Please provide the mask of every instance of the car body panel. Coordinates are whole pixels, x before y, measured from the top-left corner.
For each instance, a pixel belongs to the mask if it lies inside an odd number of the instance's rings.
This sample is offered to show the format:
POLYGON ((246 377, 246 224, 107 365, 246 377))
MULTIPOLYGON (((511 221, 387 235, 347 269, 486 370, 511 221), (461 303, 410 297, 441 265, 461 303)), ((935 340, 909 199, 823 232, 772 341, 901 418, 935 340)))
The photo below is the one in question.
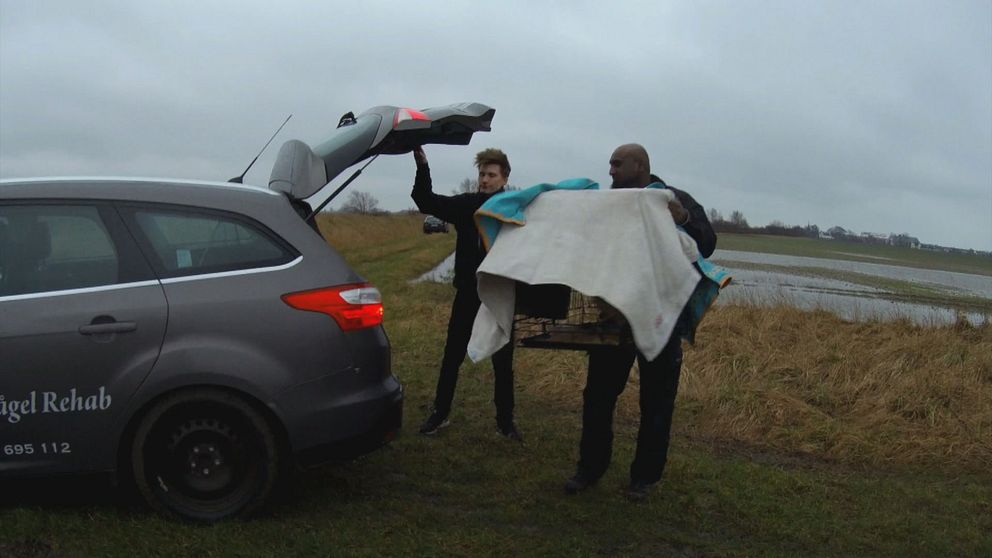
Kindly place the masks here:
MULTIPOLYGON (((2 214, 11 220, 10 228, 45 222, 44 231, 61 230, 51 219, 85 215, 103 227, 108 242, 112 243, 117 278, 79 288, 50 287, 38 292, 11 294, 0 290, 0 399, 0 443, 21 448, 23 459, 0 459, 0 474, 24 471, 47 473, 102 469, 108 465, 101 457, 113 452, 117 441, 109 436, 93 436, 93 432, 113 432, 134 392, 154 367, 165 335, 168 306, 162 288, 110 204, 94 201, 57 201, 36 197, 29 204, 11 199, 2 214)), ((76 229, 58 232, 47 247, 46 265, 51 265, 52 253, 84 231, 76 229)), ((87 262, 69 260, 62 261, 85 271, 87 262)), ((74 276, 70 268, 58 282, 74 276)), ((95 242, 93 237, 84 237, 84 241, 95 242)))
POLYGON ((11 414, 0 418, 0 444, 33 444, 36 461, 29 462, 13 459, 0 459, 0 474, 29 469, 36 473, 56 473, 77 470, 101 470, 114 466, 100 457, 113 454, 117 444, 112 437, 93 435, 115 431, 129 400, 155 364, 166 328, 166 303, 160 284, 152 282, 90 292, 79 292, 63 296, 41 296, 0 302, 5 317, 0 320, 0 354, 4 354, 2 388, 8 404, 18 399, 31 401, 30 414, 23 413, 15 423, 11 414), (78 328, 91 322, 96 316, 112 316, 119 321, 136 323, 135 331, 99 336, 83 336, 78 328))

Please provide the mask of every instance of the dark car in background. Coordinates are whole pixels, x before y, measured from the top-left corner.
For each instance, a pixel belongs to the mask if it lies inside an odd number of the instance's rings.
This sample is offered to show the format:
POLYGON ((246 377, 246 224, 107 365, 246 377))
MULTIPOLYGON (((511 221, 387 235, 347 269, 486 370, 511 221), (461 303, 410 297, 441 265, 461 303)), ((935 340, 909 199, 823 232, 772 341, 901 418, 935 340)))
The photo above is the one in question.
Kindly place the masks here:
POLYGON ((108 471, 133 482, 152 507, 167 514, 205 523, 249 514, 263 506, 280 476, 291 466, 354 458, 394 439, 401 425, 403 389, 392 373, 380 292, 356 273, 318 233, 307 200, 351 164, 384 153, 402 153, 424 143, 467 143, 473 132, 487 130, 494 111, 480 104, 463 104, 418 111, 382 106, 346 119, 315 151, 295 139, 282 146, 268 188, 226 183, 118 178, 0 180, 0 478, 108 471))
POLYGON ((429 216, 425 218, 423 225, 423 230, 424 234, 439 233, 449 233, 448 223, 434 216, 429 216))

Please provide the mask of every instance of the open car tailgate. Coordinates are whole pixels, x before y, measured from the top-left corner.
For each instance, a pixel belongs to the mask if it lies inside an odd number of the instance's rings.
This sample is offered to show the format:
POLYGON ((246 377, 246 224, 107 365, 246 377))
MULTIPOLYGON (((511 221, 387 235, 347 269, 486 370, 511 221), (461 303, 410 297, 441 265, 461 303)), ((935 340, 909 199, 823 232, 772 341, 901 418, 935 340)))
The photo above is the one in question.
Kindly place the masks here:
POLYGON ((369 157, 380 154, 401 154, 410 152, 416 146, 430 144, 467 145, 476 131, 489 131, 495 109, 479 103, 459 103, 420 110, 390 106, 380 106, 369 109, 356 117, 351 113, 345 114, 334 131, 313 149, 299 140, 288 140, 281 148, 270 177, 269 188, 286 193, 294 201, 311 197, 347 168, 369 157))

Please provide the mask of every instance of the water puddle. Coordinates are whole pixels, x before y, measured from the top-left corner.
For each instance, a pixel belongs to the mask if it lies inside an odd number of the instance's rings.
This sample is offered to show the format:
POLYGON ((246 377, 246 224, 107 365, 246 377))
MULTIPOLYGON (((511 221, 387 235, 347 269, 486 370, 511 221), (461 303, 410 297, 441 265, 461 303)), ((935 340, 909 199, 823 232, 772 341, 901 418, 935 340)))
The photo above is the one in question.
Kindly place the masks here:
POLYGON ((419 277, 411 281, 411 283, 430 282, 449 283, 453 280, 454 274, 454 269, 455 253, 453 252, 438 265, 433 269, 425 273, 419 277))

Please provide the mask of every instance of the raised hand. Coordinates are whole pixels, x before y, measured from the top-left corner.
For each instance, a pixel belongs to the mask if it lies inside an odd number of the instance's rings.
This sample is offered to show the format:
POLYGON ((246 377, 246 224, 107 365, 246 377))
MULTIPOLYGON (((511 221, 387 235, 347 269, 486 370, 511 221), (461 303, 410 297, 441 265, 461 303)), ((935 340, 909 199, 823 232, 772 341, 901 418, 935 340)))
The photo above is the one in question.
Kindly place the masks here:
POLYGON ((418 146, 413 149, 413 153, 417 166, 422 166, 427 165, 428 161, 425 153, 422 146, 418 146))

